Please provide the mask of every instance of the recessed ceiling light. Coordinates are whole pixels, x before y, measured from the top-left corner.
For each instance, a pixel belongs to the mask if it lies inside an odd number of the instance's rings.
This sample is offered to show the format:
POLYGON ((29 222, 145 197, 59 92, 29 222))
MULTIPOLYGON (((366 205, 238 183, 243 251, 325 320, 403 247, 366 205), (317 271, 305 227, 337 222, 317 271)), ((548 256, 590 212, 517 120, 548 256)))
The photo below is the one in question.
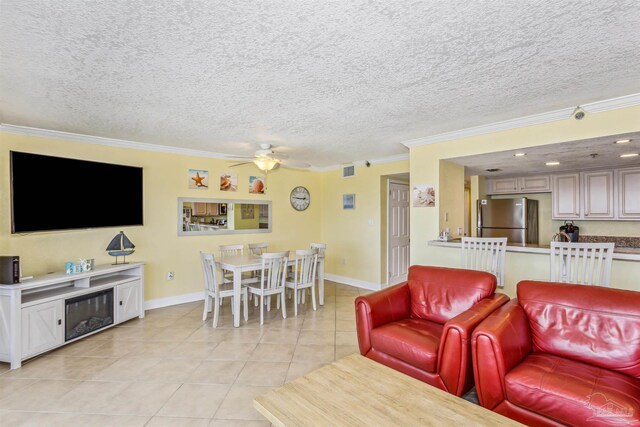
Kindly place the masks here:
POLYGON ((516 153, 512 156, 516 157, 519 157, 526 156, 526 153, 522 152, 518 153, 516 153))
POLYGON ((546 162, 545 165, 548 166, 555 166, 560 164, 560 162, 556 161, 549 161, 551 162, 546 162))
POLYGON ((623 139, 615 141, 615 144, 623 144, 628 143, 632 140, 630 139, 623 139))
POLYGON ((640 154, 638 153, 627 153, 629 154, 624 154, 620 155, 621 158, 634 157, 638 156, 640 154))

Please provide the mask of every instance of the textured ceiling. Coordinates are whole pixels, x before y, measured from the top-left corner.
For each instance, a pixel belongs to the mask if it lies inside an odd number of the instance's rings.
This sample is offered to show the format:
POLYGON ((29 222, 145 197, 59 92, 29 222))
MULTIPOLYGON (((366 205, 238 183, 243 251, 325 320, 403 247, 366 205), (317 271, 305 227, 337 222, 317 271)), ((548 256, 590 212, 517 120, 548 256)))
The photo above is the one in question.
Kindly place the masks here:
POLYGON ((319 167, 407 153, 402 141, 640 92, 640 9, 636 0, 602 1, 399 1, 194 1, 122 0, 110 1, 0 0, 0 120, 4 123, 238 155, 252 155, 259 142, 269 141, 293 158, 319 167))

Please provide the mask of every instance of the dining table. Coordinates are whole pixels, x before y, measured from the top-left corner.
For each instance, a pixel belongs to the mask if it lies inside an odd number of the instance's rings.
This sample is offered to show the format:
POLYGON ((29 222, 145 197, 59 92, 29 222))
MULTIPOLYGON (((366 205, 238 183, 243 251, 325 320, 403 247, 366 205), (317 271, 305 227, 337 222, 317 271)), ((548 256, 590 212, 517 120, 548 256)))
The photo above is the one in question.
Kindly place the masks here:
MULTIPOLYGON (((234 320, 234 327, 240 327, 240 309, 242 273, 247 272, 258 271, 262 269, 262 258, 258 255, 243 254, 241 255, 234 255, 216 258, 216 263, 219 268, 224 271, 228 271, 233 273, 233 286, 234 296, 233 300, 234 308, 233 316, 234 320)), ((319 305, 324 305, 324 255, 319 254, 317 264, 318 296, 319 305)), ((291 266, 295 264, 295 251, 290 251, 293 256, 289 258, 288 265, 291 266)))

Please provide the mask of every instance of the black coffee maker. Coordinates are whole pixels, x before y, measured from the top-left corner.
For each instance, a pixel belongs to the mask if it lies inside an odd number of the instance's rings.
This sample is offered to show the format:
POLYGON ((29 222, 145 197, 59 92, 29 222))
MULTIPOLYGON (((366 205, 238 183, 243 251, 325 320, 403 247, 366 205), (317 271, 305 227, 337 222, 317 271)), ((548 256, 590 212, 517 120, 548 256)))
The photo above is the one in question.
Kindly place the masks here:
MULTIPOLYGON (((565 221, 565 225, 559 227, 560 233, 564 233, 570 237, 568 241, 573 242, 578 242, 579 238, 579 227, 574 225, 572 221, 565 221)), ((567 238, 561 234, 561 241, 567 241, 567 238)))

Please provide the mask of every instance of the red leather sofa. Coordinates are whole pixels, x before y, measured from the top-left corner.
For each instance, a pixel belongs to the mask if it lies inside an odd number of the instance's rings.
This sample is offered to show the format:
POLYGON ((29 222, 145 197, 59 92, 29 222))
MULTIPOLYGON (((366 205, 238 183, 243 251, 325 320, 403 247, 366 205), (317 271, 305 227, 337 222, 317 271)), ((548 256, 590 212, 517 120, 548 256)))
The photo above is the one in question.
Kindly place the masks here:
POLYGON ((390 367, 455 395, 460 396, 470 389, 473 383, 470 342, 472 331, 479 323, 497 308, 510 301, 506 295, 494 293, 496 288, 496 276, 486 272, 438 267, 412 266, 409 270, 407 282, 364 296, 359 297, 355 300, 358 341, 361 354, 390 367))
POLYGON ((477 327, 472 338, 474 373, 480 405, 527 425, 538 426, 576 425, 581 426, 640 425, 640 292, 627 291, 601 287, 543 282, 523 281, 517 285, 517 298, 497 310, 477 327))

